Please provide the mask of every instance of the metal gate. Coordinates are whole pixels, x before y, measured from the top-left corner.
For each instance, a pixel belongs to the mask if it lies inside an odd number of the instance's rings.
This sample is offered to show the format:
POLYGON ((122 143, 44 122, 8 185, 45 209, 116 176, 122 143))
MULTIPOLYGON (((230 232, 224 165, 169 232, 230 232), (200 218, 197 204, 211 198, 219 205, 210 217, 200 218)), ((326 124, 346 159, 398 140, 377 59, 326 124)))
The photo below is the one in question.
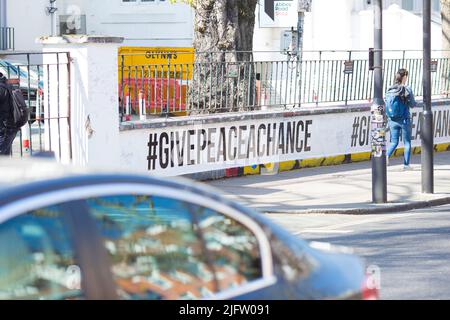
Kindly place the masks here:
POLYGON ((14 52, 0 51, 0 71, 14 88, 20 88, 30 111, 30 117, 27 125, 21 128, 14 141, 11 154, 13 158, 27 157, 49 152, 59 159, 64 158, 72 159, 72 152, 70 126, 70 53, 36 52, 14 52))

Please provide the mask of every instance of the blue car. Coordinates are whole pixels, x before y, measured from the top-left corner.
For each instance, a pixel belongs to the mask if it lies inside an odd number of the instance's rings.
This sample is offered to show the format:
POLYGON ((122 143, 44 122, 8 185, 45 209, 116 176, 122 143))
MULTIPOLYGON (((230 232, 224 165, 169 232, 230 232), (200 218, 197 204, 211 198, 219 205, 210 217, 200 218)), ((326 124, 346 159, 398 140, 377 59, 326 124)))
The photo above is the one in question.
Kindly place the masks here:
POLYGON ((369 284, 363 261, 343 248, 307 242, 291 234, 261 214, 223 198, 218 191, 194 182, 177 178, 163 179, 145 175, 102 171, 68 167, 46 160, 0 160, 0 300, 21 299, 111 299, 156 300, 203 299, 276 300, 299 299, 378 299, 378 290, 369 284))

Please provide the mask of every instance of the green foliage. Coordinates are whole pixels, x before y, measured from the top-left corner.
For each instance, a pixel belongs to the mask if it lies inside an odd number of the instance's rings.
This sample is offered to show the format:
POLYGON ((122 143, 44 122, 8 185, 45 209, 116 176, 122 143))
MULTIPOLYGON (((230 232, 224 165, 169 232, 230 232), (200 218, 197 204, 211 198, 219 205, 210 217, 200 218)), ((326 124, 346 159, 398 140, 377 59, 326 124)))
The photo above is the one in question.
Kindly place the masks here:
POLYGON ((169 0, 171 4, 179 3, 183 3, 188 4, 195 8, 195 6, 196 0, 169 0))

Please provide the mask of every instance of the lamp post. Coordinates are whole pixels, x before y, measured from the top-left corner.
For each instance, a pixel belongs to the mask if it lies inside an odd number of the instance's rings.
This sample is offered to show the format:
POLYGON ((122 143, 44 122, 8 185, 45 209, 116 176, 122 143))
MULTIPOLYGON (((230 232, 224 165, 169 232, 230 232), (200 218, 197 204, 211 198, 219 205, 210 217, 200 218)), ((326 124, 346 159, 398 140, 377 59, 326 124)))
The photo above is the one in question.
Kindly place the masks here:
POLYGON ((56 18, 55 14, 58 9, 58 8, 55 7, 55 4, 56 0, 49 0, 50 4, 50 6, 46 8, 47 10, 47 15, 48 13, 51 17, 51 36, 56 36, 56 18))
POLYGON ((423 107, 421 139, 421 152, 422 174, 422 192, 431 194, 434 193, 434 167, 433 160, 434 145, 433 114, 431 108, 431 37, 431 0, 423 0, 423 107))
POLYGON ((297 9, 298 13, 297 32, 298 33, 297 40, 297 50, 299 59, 301 62, 301 56, 300 56, 302 48, 303 48, 303 36, 304 22, 305 12, 310 12, 312 3, 312 0, 298 0, 298 4, 297 9))
POLYGON ((374 203, 387 203, 387 187, 386 152, 385 125, 386 125, 385 116, 385 108, 383 88, 383 55, 382 18, 382 0, 374 0, 374 61, 374 95, 373 104, 371 108, 372 162, 372 199, 374 203))
POLYGON ((301 99, 302 77, 302 71, 303 49, 304 23, 305 12, 311 12, 312 0, 298 0, 298 5, 297 9, 298 13, 297 34, 297 62, 299 66, 298 74, 299 80, 299 93, 298 98, 299 96, 298 104, 300 108, 301 105, 301 99))

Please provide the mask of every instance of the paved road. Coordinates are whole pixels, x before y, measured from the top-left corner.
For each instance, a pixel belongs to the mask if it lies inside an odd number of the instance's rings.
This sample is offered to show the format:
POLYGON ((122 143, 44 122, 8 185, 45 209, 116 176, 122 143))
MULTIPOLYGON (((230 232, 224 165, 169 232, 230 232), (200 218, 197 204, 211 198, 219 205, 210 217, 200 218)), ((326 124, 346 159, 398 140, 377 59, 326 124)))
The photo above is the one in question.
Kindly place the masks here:
MULTIPOLYGON (((329 242, 354 248, 359 255, 365 258, 368 265, 377 265, 381 270, 381 299, 450 299, 450 205, 400 213, 360 215, 326 214, 314 214, 317 210, 324 212, 330 209, 364 208, 381 207, 371 204, 371 174, 370 161, 340 166, 308 169, 283 173, 273 176, 257 176, 215 181, 208 184, 222 190, 227 197, 264 212, 280 214, 268 214, 271 218, 292 232, 306 239, 329 242), (314 212, 307 214, 296 214, 299 212, 314 212)), ((421 185, 420 156, 413 156, 413 171, 402 172, 401 167, 401 157, 392 160, 388 170, 388 187, 390 204, 380 206, 386 208, 396 203, 404 203, 450 196, 450 152, 435 154, 435 172, 436 194, 431 196, 420 194, 421 185)))
POLYGON ((379 215, 303 215, 281 214, 269 215, 273 220, 304 239, 329 242, 354 248, 356 253, 363 257, 369 265, 377 265, 381 270, 381 299, 450 299, 450 206, 438 207, 402 213, 379 215))
POLYGON ((420 155, 412 156, 412 171, 403 171, 402 158, 392 159, 387 171, 388 183, 388 205, 373 205, 372 200, 372 171, 370 162, 353 163, 344 165, 297 170, 273 175, 250 176, 213 181, 207 183, 221 190, 228 198, 236 200, 245 205, 267 213, 323 213, 327 211, 342 211, 383 209, 397 205, 407 205, 415 202, 441 199, 450 197, 450 152, 435 153, 435 195, 421 195, 421 174, 420 155))

